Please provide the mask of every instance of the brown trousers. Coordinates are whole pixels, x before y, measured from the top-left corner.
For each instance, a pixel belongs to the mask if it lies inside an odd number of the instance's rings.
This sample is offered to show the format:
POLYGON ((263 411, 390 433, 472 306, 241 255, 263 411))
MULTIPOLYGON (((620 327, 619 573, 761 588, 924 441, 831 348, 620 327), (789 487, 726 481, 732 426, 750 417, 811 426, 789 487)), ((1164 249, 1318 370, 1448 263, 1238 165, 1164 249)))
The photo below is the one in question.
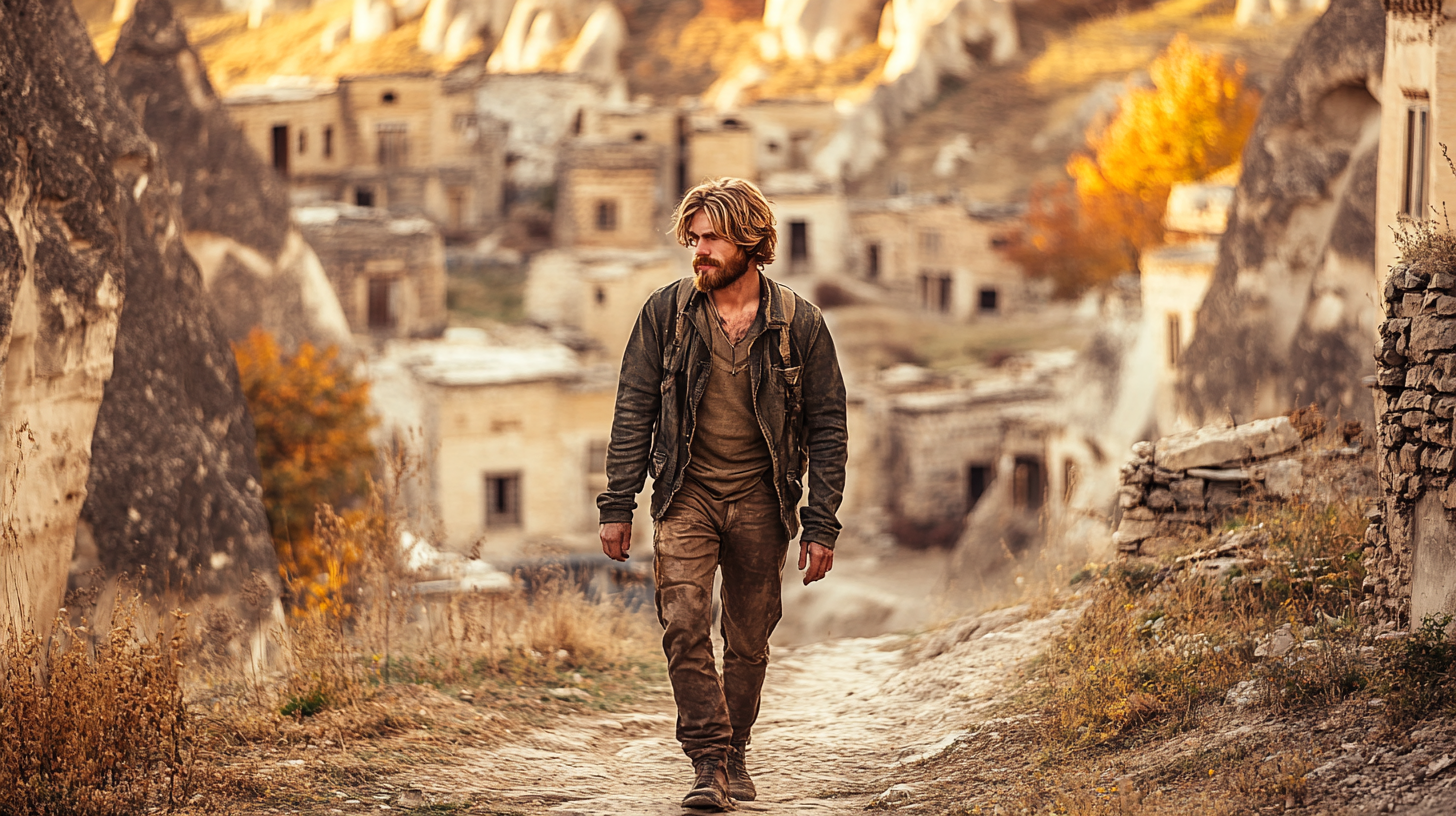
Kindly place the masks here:
POLYGON ((747 743, 759 712, 760 696, 769 655, 769 637, 781 617, 781 575, 788 548, 787 534, 779 517, 779 503, 771 487, 761 482, 750 495, 736 502, 716 502, 699 484, 688 478, 655 528, 656 608, 664 631, 663 644, 678 712, 676 736, 691 760, 725 755, 730 743, 747 743), (717 671, 710 634, 714 575, 722 567, 722 633, 725 644, 722 677, 717 671))

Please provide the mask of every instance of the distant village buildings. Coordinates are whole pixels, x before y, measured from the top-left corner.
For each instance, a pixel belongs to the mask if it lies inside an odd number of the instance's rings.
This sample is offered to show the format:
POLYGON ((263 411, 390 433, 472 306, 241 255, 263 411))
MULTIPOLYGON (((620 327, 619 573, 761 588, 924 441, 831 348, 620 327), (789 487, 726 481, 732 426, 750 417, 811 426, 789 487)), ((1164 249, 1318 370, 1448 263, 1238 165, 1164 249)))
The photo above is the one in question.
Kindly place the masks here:
POLYGON ((1233 180, 1218 178, 1209 181, 1174 185, 1163 219, 1169 242, 1143 253, 1141 260, 1142 337, 1138 347, 1145 364, 1139 367, 1154 379, 1154 418, 1158 431, 1164 435, 1191 429, 1197 424, 1180 412, 1175 386, 1183 354, 1194 336, 1196 316, 1211 282, 1217 260, 1219 239, 1226 230, 1234 198, 1233 180))
POLYGON ((918 199, 899 197, 886 200, 855 202, 851 230, 857 245, 857 277, 891 290, 903 305, 964 322, 1014 312, 1045 301, 1047 296, 1001 253, 1019 224, 1020 207, 977 205, 940 198, 918 199))
POLYGON ((224 100, 232 117, 240 125, 252 146, 288 181, 295 203, 344 202, 358 206, 383 208, 396 215, 429 217, 448 237, 478 237, 498 225, 502 217, 505 150, 505 134, 499 124, 478 111, 474 82, 467 77, 424 73, 342 78, 334 85, 316 85, 303 80, 238 88, 224 100))
MULTIPOLYGON (((690 273, 690 255, 668 234, 671 212, 685 188, 728 174, 755 180, 773 202, 778 220, 778 259, 768 272, 812 299, 820 282, 850 284, 894 304, 948 321, 970 322, 1028 310, 1045 297, 998 251, 1020 216, 1020 208, 941 197, 851 200, 834 170, 815 167, 815 158, 839 129, 838 113, 829 102, 761 102, 727 114, 622 100, 586 77, 558 74, 473 74, 463 69, 443 77, 413 74, 346 78, 331 86, 281 83, 236 91, 227 104, 250 140, 291 185, 296 219, 326 269, 354 334, 373 338, 376 400, 390 430, 418 430, 417 446, 427 461, 425 496, 450 547, 511 556, 533 541, 587 541, 596 527, 595 497, 605 486, 604 459, 614 403, 616 367, 642 304, 652 291, 690 273), (493 336, 474 329, 446 329, 444 244, 490 235, 517 204, 549 212, 550 248, 526 254, 525 314, 551 335, 493 336)), ((1014 364, 974 384, 888 379, 855 386, 850 408, 854 456, 843 511, 882 517, 897 540, 915 546, 955 544, 971 511, 999 484, 1007 510, 1033 518, 1054 503, 1069 476, 1049 462, 1049 426, 1040 409, 1053 395, 1042 364, 1032 376, 1014 364)))
POLYGON ((444 331, 447 323, 445 253, 440 231, 427 218, 396 218, 381 210, 342 204, 321 204, 294 209, 294 218, 308 243, 313 247, 338 298, 352 333, 376 338, 397 337, 436 337, 444 331))

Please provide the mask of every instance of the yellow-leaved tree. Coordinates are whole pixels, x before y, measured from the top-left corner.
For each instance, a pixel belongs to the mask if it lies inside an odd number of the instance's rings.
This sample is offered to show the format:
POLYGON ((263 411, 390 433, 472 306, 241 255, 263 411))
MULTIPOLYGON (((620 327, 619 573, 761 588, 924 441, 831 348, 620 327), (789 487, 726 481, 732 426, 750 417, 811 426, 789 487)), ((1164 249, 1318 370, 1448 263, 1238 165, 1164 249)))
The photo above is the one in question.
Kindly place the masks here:
POLYGON ((313 530, 318 507, 345 508, 365 496, 376 455, 368 434, 376 422, 369 413, 369 388, 338 361, 336 348, 320 349, 305 341, 293 355, 284 355, 272 336, 256 327, 243 342, 234 345, 240 377, 254 420, 262 478, 263 498, 283 577, 293 591, 298 607, 319 609, 338 601, 347 578, 347 571, 359 555, 319 546, 313 530))
POLYGON ((1260 100, 1259 92, 1245 84, 1245 65, 1196 48, 1185 34, 1179 34, 1148 68, 1153 87, 1133 89, 1121 100, 1117 114, 1102 131, 1088 133, 1087 152, 1074 155, 1065 167, 1075 186, 1075 214, 1062 207, 1032 206, 1022 240, 1011 254, 1031 275, 1052 279, 1060 295, 1068 295, 1136 268, 1139 253, 1163 240, 1162 220, 1172 185, 1200 179, 1237 162, 1254 124, 1260 100))

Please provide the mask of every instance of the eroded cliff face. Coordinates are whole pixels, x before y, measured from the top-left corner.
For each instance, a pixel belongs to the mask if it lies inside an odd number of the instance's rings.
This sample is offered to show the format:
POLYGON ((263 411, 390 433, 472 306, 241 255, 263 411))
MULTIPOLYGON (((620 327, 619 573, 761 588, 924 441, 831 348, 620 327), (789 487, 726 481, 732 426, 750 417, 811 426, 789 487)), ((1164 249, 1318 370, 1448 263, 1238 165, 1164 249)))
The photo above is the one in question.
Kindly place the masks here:
POLYGON ((1361 379, 1374 373, 1372 349, 1380 299, 1375 257, 1375 191, 1380 108, 1377 101, 1384 54, 1384 10, 1376 0, 1333 0, 1327 12, 1305 33, 1265 100, 1243 158, 1243 169, 1228 230, 1221 245, 1215 275, 1198 316, 1198 329, 1181 368, 1180 401, 1195 422, 1270 416, 1313 401, 1329 415, 1373 422, 1373 402, 1361 379))
POLYGON ((146 139, 124 124, 95 64, 77 66, 75 56, 92 50, 70 4, 30 0, 0 0, 0 249, 0 348, 4 353, 3 383, 0 387, 0 454, 5 470, 0 505, 6 527, 0 561, 7 621, 45 626, 61 603, 91 462, 91 439, 111 361, 128 268, 159 263, 177 241, 159 240, 169 224, 146 139))
POLYGON ((218 320, 228 338, 240 341, 255 325, 273 334, 285 348, 295 348, 300 342, 351 347, 352 340, 343 311, 319 261, 291 220, 287 187, 253 150, 223 109, 168 0, 139 0, 107 66, 121 95, 163 155, 171 178, 178 185, 184 243, 197 264, 218 320))
POLYGON ((75 543, 103 583, 125 573, 147 588, 229 620, 257 655, 266 648, 266 627, 279 616, 277 566, 259 493, 253 429, 227 342, 213 320, 197 269, 184 248, 177 196, 156 151, 113 87, 71 5, 43 0, 0 0, 0 187, 7 201, 0 231, 0 329, 6 343, 4 402, 7 431, 28 422, 30 435, 4 449, 9 468, 24 458, 14 494, 4 494, 17 536, 5 548, 8 599, 44 622, 60 604, 75 543))

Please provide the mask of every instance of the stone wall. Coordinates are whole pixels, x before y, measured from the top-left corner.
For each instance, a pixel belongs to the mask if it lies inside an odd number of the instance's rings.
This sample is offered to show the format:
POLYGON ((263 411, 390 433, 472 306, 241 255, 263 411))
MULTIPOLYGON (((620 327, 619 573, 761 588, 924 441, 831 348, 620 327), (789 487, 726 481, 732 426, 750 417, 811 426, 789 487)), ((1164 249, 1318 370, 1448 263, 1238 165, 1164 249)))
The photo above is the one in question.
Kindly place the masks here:
POLYGON ((1449 562, 1456 531, 1456 478, 1452 474, 1456 450, 1452 438, 1453 415, 1456 411, 1456 276, 1447 265, 1427 264, 1393 266, 1384 289, 1385 319, 1380 332, 1376 399, 1382 499, 1367 533, 1366 586, 1378 614, 1389 619, 1418 623, 1425 615, 1456 611, 1449 588, 1456 578, 1449 562))
POLYGON ((1134 458, 1122 467, 1119 500, 1121 519, 1113 539, 1121 556, 1157 556, 1185 545, 1187 540, 1207 534, 1213 526, 1246 507, 1251 499, 1263 496, 1289 499, 1315 494, 1313 459, 1356 459, 1361 449, 1353 447, 1323 451, 1302 448, 1302 436, 1288 417, 1281 416, 1232 427, 1206 427, 1133 446, 1134 458))

